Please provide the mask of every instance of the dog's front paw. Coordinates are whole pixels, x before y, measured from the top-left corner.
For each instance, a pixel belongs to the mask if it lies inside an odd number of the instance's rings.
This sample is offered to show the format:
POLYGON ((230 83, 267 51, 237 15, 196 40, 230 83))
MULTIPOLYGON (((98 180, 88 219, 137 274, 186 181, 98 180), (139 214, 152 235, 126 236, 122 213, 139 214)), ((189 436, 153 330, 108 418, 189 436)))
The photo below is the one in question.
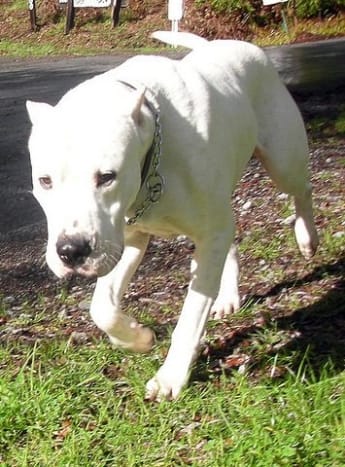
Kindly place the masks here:
POLYGON ((218 296, 213 305, 211 309, 211 317, 217 320, 226 318, 229 315, 236 312, 240 309, 240 295, 233 293, 230 299, 229 297, 218 296))
POLYGON ((146 385, 146 392, 145 399, 147 400, 160 402, 164 400, 175 400, 179 395, 187 380, 187 378, 179 376, 175 373, 176 374, 167 374, 167 372, 159 370, 155 376, 151 379, 150 379, 146 385))

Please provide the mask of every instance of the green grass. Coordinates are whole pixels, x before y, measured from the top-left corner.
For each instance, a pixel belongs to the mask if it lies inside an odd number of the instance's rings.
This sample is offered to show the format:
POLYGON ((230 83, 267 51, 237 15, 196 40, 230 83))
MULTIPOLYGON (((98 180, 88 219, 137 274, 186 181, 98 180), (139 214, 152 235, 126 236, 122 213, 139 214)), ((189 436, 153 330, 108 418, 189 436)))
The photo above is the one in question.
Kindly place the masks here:
POLYGON ((345 111, 342 111, 338 116, 338 117, 335 123, 335 128, 337 132, 342 134, 345 135, 345 111))
POLYGON ((315 135, 319 137, 327 138, 336 136, 341 137, 345 136, 345 112, 343 106, 340 106, 339 112, 335 115, 330 114, 326 112, 324 115, 320 115, 310 119, 308 122, 308 129, 315 135))
POLYGON ((289 19, 288 24, 288 32, 283 27, 272 30, 270 34, 258 28, 256 30, 256 37, 255 42, 262 47, 271 46, 277 46, 293 42, 301 35, 306 34, 311 34, 321 37, 329 38, 336 37, 344 37, 345 19, 340 17, 337 21, 307 21, 309 20, 302 21, 298 21, 295 25, 291 19, 289 19))
MULTIPOLYGON (((38 343, 32 348, 19 345, 1 349, 0 393, 1 399, 0 461, 2 466, 145 466, 198 465, 207 466, 244 466, 319 465, 342 466, 345 458, 345 373, 336 374, 331 368, 325 369, 319 378, 314 378, 307 363, 302 364, 298 372, 281 381, 269 379, 254 383, 244 376, 234 374, 230 377, 221 374, 216 382, 201 383, 196 380, 176 403, 151 404, 143 401, 144 381, 150 377, 157 364, 157 353, 150 357, 127 355, 110 349, 107 343, 102 342, 84 347, 66 347, 65 343, 38 343)), ((279 366, 279 356, 273 363, 279 366)))
POLYGON ((12 12, 25 10, 26 9, 28 8, 28 3, 25 1, 27 0, 16 0, 12 2, 7 6, 8 11, 12 12))
POLYGON ((14 42, 10 40, 4 39, 0 41, 0 55, 7 56, 22 58, 27 57, 43 57, 51 55, 57 55, 59 51, 59 47, 48 43, 37 46, 37 45, 24 40, 14 42))

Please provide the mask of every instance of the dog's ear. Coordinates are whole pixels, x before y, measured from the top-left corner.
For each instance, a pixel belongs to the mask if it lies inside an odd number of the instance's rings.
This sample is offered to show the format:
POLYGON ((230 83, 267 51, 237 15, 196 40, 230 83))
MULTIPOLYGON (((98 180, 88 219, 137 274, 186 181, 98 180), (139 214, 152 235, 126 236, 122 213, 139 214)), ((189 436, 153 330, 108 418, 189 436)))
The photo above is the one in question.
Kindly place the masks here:
POLYGON ((136 100, 134 109, 132 111, 131 115, 134 121, 137 125, 141 125, 142 121, 142 114, 141 109, 145 99, 145 93, 146 89, 144 88, 143 88, 136 93, 136 100))
POLYGON ((27 101, 26 103, 26 107, 32 124, 36 124, 39 122, 44 121, 51 112, 51 111, 53 107, 49 104, 31 101, 27 101))

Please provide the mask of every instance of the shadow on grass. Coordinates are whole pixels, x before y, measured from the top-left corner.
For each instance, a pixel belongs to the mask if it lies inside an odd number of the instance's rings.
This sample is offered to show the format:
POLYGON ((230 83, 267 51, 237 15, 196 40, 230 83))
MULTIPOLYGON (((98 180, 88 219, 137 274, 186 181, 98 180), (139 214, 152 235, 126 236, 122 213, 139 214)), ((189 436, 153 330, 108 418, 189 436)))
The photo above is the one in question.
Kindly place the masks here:
POLYGON ((289 316, 279 317, 276 321, 279 329, 285 330, 290 329, 294 329, 299 333, 300 337, 292 341, 285 346, 284 351, 292 353, 297 351, 300 357, 295 363, 293 370, 297 371, 302 359, 307 354, 308 358, 308 362, 312 369, 315 376, 319 375, 327 363, 331 363, 335 371, 343 371, 345 367, 345 280, 341 277, 333 286, 323 297, 323 298, 314 304, 300 309, 289 316))
POLYGON ((210 345, 200 358, 192 376, 193 381, 204 381, 210 379, 211 375, 222 373, 230 374, 244 363, 248 364, 249 372, 254 375, 265 375, 270 374, 271 366, 275 356, 287 362, 285 370, 281 368, 277 376, 284 376, 288 369, 296 374, 306 362, 314 377, 318 378, 326 365, 330 365, 336 373, 345 369, 345 256, 342 256, 338 261, 317 267, 309 274, 298 280, 284 281, 274 286, 265 294, 251 296, 249 300, 259 304, 264 302, 267 298, 277 296, 285 289, 294 289, 315 282, 321 282, 319 286, 322 287, 322 280, 328 278, 326 285, 328 289, 323 297, 311 305, 298 309, 290 314, 267 317, 264 324, 250 323, 246 322, 241 325, 227 331, 221 341, 210 345), (268 328, 279 337, 280 341, 277 345, 265 341, 264 332, 268 328), (263 345, 257 346, 258 340, 263 345))

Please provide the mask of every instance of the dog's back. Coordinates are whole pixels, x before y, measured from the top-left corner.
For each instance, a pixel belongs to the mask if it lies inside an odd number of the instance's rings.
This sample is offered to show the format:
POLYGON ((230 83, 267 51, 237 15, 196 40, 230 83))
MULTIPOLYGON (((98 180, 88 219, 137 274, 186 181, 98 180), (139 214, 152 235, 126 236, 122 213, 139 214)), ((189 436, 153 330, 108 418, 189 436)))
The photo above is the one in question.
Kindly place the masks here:
MULTIPOLYGON (((308 146, 306 134, 301 116, 296 104, 263 50, 258 47, 246 42, 229 40, 219 40, 208 42, 203 39, 191 41, 191 45, 197 44, 192 52, 185 57, 182 61, 191 65, 215 87, 223 94, 237 92, 241 95, 241 100, 248 99, 255 115, 258 132, 255 154, 259 157, 274 180, 282 191, 291 191, 291 181, 281 174, 289 170, 284 164, 294 164, 297 169, 295 173, 301 173, 302 178, 306 177, 308 154, 308 146)), ((183 40, 183 45, 187 44, 189 39, 188 35, 183 40)))

